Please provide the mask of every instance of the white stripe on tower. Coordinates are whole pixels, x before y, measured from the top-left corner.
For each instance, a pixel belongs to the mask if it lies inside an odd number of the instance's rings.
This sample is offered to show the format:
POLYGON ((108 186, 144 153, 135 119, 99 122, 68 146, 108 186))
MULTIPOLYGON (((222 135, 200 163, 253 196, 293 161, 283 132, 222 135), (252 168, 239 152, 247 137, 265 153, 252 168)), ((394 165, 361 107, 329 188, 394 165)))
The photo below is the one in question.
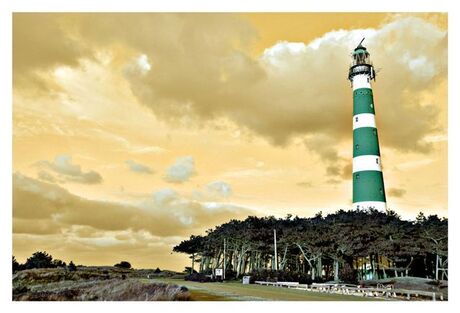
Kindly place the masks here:
POLYGON ((359 209, 366 209, 373 208, 383 212, 386 211, 387 207, 386 202, 378 201, 363 201, 361 202, 357 202, 353 203, 353 208, 354 210, 359 209))
POLYGON ((352 80, 353 90, 359 89, 362 88, 371 88, 369 75, 365 74, 361 74, 353 76, 352 80))
POLYGON ((376 128, 375 115, 371 113, 361 113, 363 114, 358 114, 353 116, 353 130, 358 128, 365 127, 371 127, 376 128))
POLYGON ((363 156, 358 156, 353 158, 353 173, 363 171, 382 171, 381 162, 381 160, 379 156, 371 155, 361 155, 363 156))
MULTIPOLYGON (((361 155, 353 158, 353 173, 364 171, 382 171, 380 157, 375 155, 361 155)), ((353 130, 363 127, 369 127, 376 128, 375 115, 371 113, 362 113, 353 116, 353 130)), ((370 80, 368 74, 361 74, 353 77, 352 81, 353 83, 353 90, 364 88, 371 88, 370 80)))

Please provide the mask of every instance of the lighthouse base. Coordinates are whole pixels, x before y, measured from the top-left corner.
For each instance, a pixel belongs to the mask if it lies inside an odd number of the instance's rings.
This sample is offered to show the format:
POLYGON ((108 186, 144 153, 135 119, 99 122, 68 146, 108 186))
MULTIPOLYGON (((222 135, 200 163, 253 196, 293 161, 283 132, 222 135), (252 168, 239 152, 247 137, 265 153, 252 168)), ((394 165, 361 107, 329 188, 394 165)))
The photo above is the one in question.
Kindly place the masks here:
POLYGON ((353 210, 361 210, 372 209, 370 208, 375 209, 379 211, 385 212, 387 209, 386 202, 376 201, 364 201, 360 202, 357 202, 353 203, 353 210))

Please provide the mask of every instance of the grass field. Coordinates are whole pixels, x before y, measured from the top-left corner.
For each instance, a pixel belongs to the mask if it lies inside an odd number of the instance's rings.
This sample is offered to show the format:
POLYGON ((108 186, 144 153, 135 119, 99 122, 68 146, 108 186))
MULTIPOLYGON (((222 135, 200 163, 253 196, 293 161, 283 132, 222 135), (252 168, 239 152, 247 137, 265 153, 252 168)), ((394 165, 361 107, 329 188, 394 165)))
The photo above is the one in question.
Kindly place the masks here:
POLYGON ((268 301, 272 300, 285 301, 375 301, 376 299, 347 295, 331 294, 291 289, 278 287, 254 285, 244 285, 240 282, 210 283, 204 283, 185 281, 181 279, 161 278, 156 278, 153 280, 187 287, 191 294, 191 300, 200 301, 268 301))

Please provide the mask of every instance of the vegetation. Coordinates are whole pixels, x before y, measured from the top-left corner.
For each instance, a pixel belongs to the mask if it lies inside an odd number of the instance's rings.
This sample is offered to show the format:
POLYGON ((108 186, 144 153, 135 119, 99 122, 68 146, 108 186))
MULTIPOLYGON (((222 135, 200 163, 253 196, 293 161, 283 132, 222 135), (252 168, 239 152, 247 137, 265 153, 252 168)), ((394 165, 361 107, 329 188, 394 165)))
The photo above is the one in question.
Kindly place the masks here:
POLYGON ((74 261, 70 261, 69 265, 68 266, 68 270, 71 271, 76 271, 77 269, 76 265, 72 262, 74 261))
MULTIPOLYGON (((112 267, 92 267, 80 266, 77 271, 72 271, 62 268, 45 268, 22 270, 13 275, 13 299, 16 300, 90 300, 106 301, 119 300, 140 300, 144 301, 163 300, 186 300, 190 297, 187 290, 176 285, 166 284, 159 282, 152 283, 152 280, 145 280, 146 274, 146 270, 135 270, 112 267)), ((148 270, 150 274, 155 270, 148 270)))
POLYGON ((36 252, 30 257, 26 260, 25 267, 26 269, 39 268, 51 268, 56 267, 54 263, 53 265, 53 260, 52 256, 45 252, 38 251, 40 252, 36 252))
POLYGON ((66 268, 66 263, 61 260, 57 259, 53 259, 51 255, 46 252, 39 251, 32 254, 33 255, 27 259, 25 263, 21 265, 16 259, 13 255, 12 261, 13 273, 18 271, 27 269, 44 268, 66 268))
POLYGON ((203 282, 207 282, 216 281, 208 275, 206 275, 202 273, 198 273, 194 272, 194 273, 187 275, 184 278, 184 280, 188 281, 203 282))
POLYGON ((232 220, 213 229, 208 230, 204 236, 194 235, 174 247, 173 251, 190 254, 192 262, 190 274, 194 271, 195 263, 199 263, 199 273, 210 274, 217 268, 222 268, 224 261, 223 244, 225 238, 226 244, 225 262, 227 270, 234 271, 236 278, 248 273, 262 278, 279 279, 289 274, 291 279, 307 281, 339 280, 353 282, 360 280, 407 276, 413 276, 436 279, 447 279, 447 272, 439 270, 440 265, 447 269, 447 231, 448 221, 435 215, 425 216, 421 212, 415 221, 402 220, 394 211, 389 210, 385 213, 372 210, 339 211, 324 217, 321 212, 312 218, 305 218, 289 215, 284 218, 250 216, 243 221, 232 220), (275 263, 273 229, 277 232, 277 261, 275 263))
POLYGON ((13 273, 17 272, 17 271, 21 270, 21 266, 17 261, 14 255, 12 258, 12 267, 13 273))
POLYGON ((114 265, 116 267, 120 268, 129 269, 131 268, 131 264, 129 262, 125 261, 121 261, 121 262, 114 265))
POLYGON ((287 301, 375 301, 375 298, 363 297, 359 297, 348 295, 301 290, 297 290, 293 288, 283 288, 268 286, 263 286, 252 284, 242 284, 241 282, 231 281, 224 283, 203 283, 191 281, 187 281, 169 278, 158 278, 157 281, 173 284, 183 285, 188 288, 191 296, 191 300, 206 301, 256 301, 267 300, 272 301, 276 300, 287 301))

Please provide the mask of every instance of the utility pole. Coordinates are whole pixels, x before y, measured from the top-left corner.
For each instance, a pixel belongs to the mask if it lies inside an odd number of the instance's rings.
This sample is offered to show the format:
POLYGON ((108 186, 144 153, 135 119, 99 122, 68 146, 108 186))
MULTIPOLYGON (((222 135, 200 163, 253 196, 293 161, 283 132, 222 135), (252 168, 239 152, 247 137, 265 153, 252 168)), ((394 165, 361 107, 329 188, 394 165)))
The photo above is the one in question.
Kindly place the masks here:
POLYGON ((277 253, 277 248, 276 233, 276 229, 274 229, 274 260, 275 270, 278 270, 278 266, 277 253))
POLYGON ((226 240, 224 237, 224 241, 223 258, 223 280, 225 280, 226 264, 226 240))

